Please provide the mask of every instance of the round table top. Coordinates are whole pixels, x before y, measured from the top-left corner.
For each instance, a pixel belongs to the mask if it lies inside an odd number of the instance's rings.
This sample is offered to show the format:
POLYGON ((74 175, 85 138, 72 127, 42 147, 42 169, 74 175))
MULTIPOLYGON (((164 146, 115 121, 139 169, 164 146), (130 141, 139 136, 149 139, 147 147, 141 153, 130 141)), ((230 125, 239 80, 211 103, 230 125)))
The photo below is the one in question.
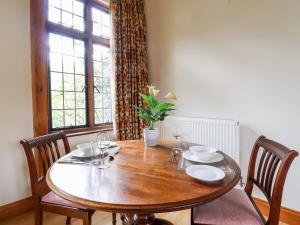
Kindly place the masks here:
POLYGON ((76 203, 95 209, 112 212, 129 213, 150 212, 154 213, 172 211, 190 208, 200 205, 213 200, 224 194, 230 190, 238 183, 240 176, 240 170, 237 164, 229 156, 225 155, 224 162, 235 172, 231 173, 226 173, 226 177, 220 182, 215 184, 208 184, 202 183, 186 175, 185 170, 179 170, 176 163, 169 162, 170 156, 170 143, 166 142, 159 142, 158 146, 145 148, 142 140, 136 141, 122 141, 117 143, 121 148, 120 152, 110 164, 110 168, 102 170, 97 168, 97 166, 54 163, 47 173, 47 183, 51 190, 62 197, 76 203))

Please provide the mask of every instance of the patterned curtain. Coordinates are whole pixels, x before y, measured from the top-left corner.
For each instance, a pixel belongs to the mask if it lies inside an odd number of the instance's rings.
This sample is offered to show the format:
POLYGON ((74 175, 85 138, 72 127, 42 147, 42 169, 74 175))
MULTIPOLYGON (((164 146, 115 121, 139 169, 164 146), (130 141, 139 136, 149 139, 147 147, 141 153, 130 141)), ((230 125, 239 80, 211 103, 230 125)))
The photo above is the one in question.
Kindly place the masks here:
POLYGON ((148 79, 148 64, 147 57, 146 34, 146 26, 144 6, 144 0, 111 0, 110 4, 113 30, 112 47, 113 51, 115 96, 115 125, 116 140, 126 140, 141 139, 143 130, 145 124, 143 122, 137 115, 136 110, 131 106, 134 104, 142 106, 143 102, 137 93, 141 92, 145 93, 147 89, 148 79))

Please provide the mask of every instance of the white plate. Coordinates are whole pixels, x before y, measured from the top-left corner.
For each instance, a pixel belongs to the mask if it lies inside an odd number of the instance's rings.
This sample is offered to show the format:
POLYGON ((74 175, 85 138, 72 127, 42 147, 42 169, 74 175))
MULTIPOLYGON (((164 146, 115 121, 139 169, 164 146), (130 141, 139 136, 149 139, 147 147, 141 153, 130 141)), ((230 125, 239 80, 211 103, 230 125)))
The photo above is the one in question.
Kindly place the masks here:
MULTIPOLYGON (((82 143, 84 144, 80 144, 76 146, 78 149, 85 148, 83 149, 90 148, 91 147, 91 143, 82 143)), ((110 142, 109 148, 115 147, 118 145, 114 142, 110 142)), ((97 148, 98 148, 97 143, 94 143, 94 147, 97 148)))
POLYGON ((182 157, 186 159, 194 162, 203 163, 214 163, 222 161, 224 158, 224 156, 222 154, 214 152, 212 153, 193 153, 189 151, 186 151, 182 153, 182 157))
POLYGON ((93 152, 90 147, 85 147, 87 148, 79 148, 71 152, 72 157, 81 158, 89 158, 97 156, 99 153, 100 155, 100 153, 99 149, 95 148, 93 152))
POLYGON ((185 171, 186 171, 186 174, 198 180, 205 182, 216 182, 221 180, 224 179, 225 175, 224 171, 223 171, 220 169, 212 166, 204 165, 194 165, 187 167, 185 171))
MULTIPOLYGON (((88 148, 81 148, 75 149, 75 150, 71 152, 71 156, 75 158, 83 158, 81 159, 87 158, 91 158, 96 156, 100 154, 100 150, 96 147, 94 148, 94 152, 92 151, 90 147, 86 147, 88 148)), ((119 146, 115 146, 117 147, 111 147, 105 151, 110 155, 113 155, 121 149, 119 146)), ((91 146, 90 143, 89 145, 91 146)))
POLYGON ((212 153, 217 152, 217 149, 206 146, 201 146, 197 145, 199 146, 191 146, 189 147, 189 151, 193 153, 212 153))

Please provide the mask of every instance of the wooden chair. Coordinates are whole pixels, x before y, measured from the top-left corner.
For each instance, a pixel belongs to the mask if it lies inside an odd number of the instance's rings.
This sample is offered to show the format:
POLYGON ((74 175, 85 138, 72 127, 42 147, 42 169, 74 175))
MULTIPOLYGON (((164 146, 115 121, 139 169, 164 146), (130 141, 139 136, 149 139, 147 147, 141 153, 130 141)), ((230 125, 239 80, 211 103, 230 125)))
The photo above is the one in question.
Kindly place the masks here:
POLYGON ((298 156, 298 152, 291 150, 284 146, 274 141, 267 139, 263 136, 260 136, 256 142, 253 148, 249 166, 247 182, 244 190, 234 189, 223 196, 205 205, 192 209, 191 220, 192 225, 206 224, 223 225, 257 225, 255 224, 275 225, 279 224, 282 195, 284 185, 287 173, 294 158, 298 156), (252 197, 252 193, 254 185, 264 194, 269 204, 269 214, 266 221, 264 217, 256 205, 252 197))
MULTIPOLYGON (((76 204, 64 199, 57 195, 48 188, 45 180, 47 171, 52 164, 61 157, 61 154, 66 154, 70 153, 70 148, 68 140, 66 136, 63 132, 58 132, 31 139, 20 141, 25 151, 27 159, 30 175, 31 187, 34 204, 35 225, 43 225, 43 211, 46 211, 67 216, 66 224, 71 224, 71 218, 83 219, 83 225, 91 225, 91 217, 94 212, 94 210, 76 204), (41 167, 41 171, 37 169, 41 167), (64 150, 60 149, 61 146, 64 150)), ((113 224, 116 225, 116 215, 114 212, 113 217, 113 224)))

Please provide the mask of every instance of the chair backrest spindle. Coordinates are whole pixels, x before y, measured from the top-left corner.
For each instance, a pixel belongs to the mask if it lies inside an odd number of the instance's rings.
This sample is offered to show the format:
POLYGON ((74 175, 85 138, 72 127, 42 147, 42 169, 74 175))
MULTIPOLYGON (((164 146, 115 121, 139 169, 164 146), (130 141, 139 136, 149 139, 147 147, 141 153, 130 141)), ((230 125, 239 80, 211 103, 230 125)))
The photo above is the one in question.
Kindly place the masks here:
POLYGON ((261 136, 256 142, 253 148, 249 167, 247 183, 245 189, 246 193, 255 205, 252 195, 253 187, 255 184, 262 192, 264 194, 270 205, 270 212, 267 221, 263 218, 262 214, 258 211, 261 216, 263 221, 268 225, 277 225, 279 222, 279 218, 282 196, 282 192, 284 185, 287 173, 294 158, 298 156, 298 152, 290 149, 276 142, 261 136), (262 150, 261 158, 257 157, 262 150), (257 165, 258 164, 257 170, 255 170, 257 165))
POLYGON ((46 186, 46 193, 47 189, 45 180, 47 172, 51 165, 61 157, 61 153, 66 154, 70 153, 70 148, 68 140, 66 136, 63 132, 58 132, 50 134, 30 139, 22 140, 20 142, 24 149, 27 159, 30 175, 32 193, 33 197, 37 199, 43 196, 45 191, 46 186), (60 152, 60 146, 63 149, 60 152), (59 142, 63 142, 60 145, 59 142))

